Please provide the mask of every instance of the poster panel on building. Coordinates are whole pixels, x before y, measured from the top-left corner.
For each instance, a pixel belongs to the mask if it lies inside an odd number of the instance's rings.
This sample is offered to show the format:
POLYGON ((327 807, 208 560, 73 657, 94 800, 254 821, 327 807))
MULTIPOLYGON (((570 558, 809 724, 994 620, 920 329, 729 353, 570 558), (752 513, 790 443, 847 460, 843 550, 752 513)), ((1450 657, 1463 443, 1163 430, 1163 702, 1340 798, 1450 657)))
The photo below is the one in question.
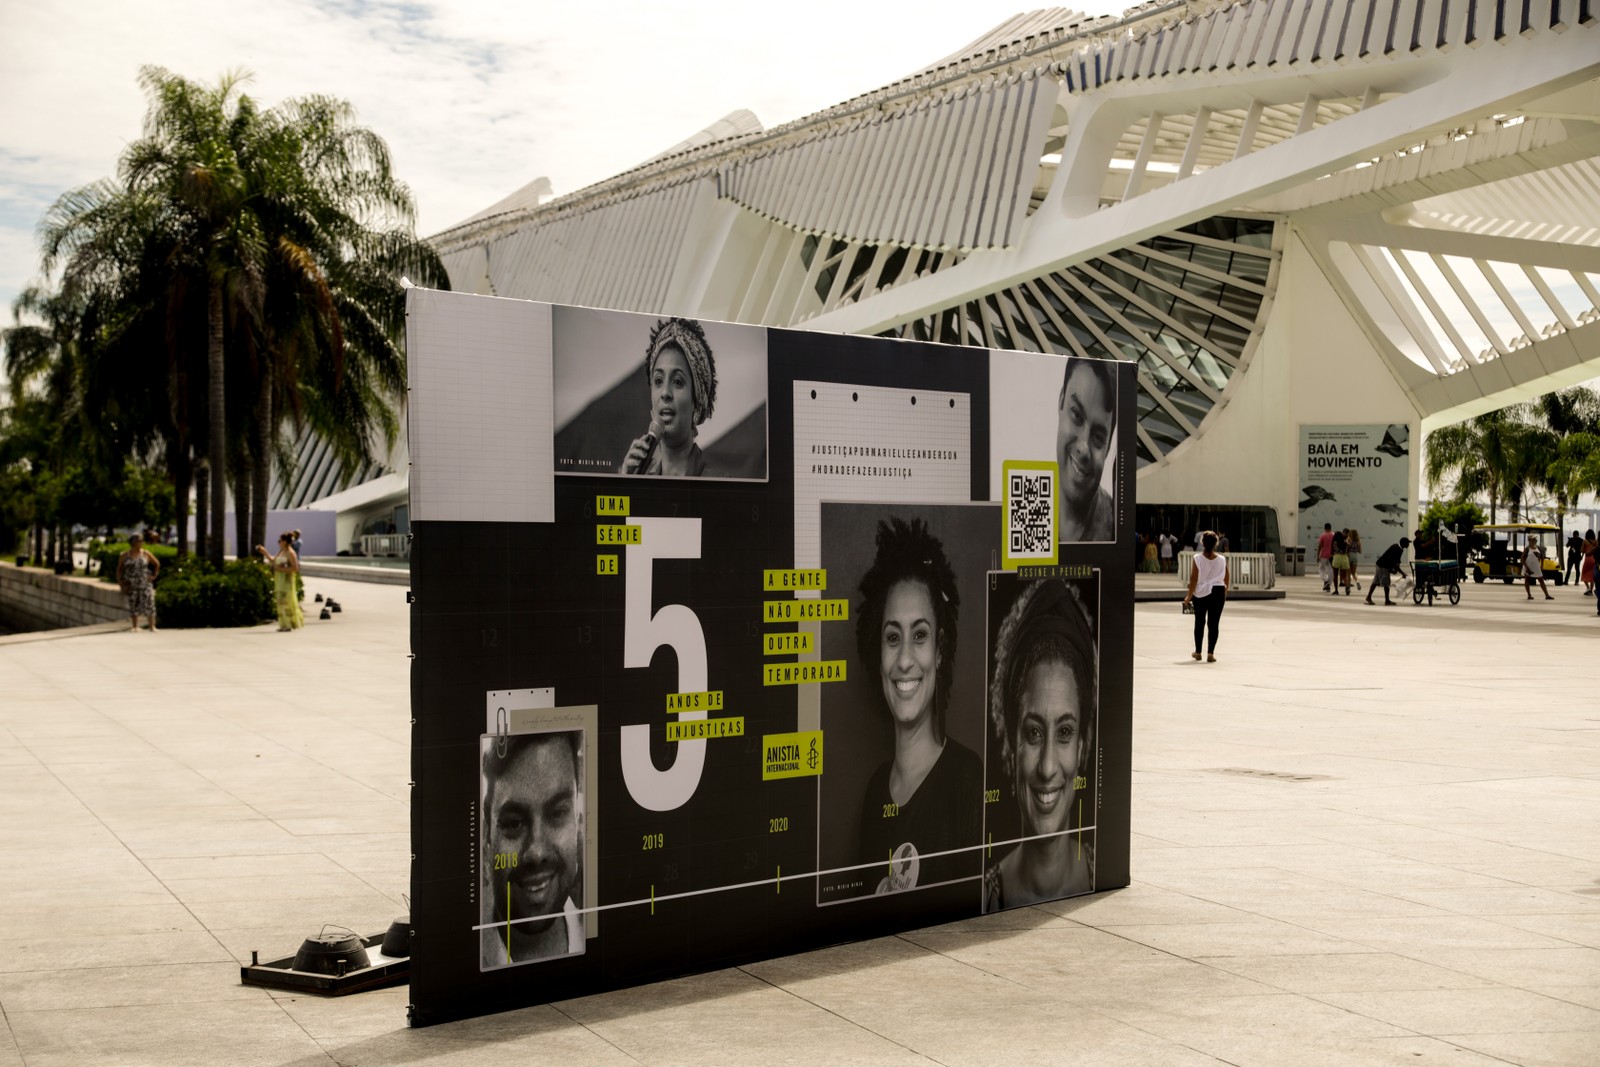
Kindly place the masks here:
POLYGON ((1131 508, 1131 365, 537 304, 411 289, 408 294, 413 609, 412 1021, 423 1024, 668 977, 1127 884, 1133 561, 1115 539, 1131 508))
POLYGON ((1334 530, 1356 530, 1368 556, 1374 556, 1409 532, 1406 526, 1409 509, 1408 488, 1410 436, 1407 424, 1337 425, 1302 424, 1299 472, 1300 499, 1299 510, 1301 544, 1308 546, 1308 559, 1314 560, 1314 551, 1326 524, 1334 530))

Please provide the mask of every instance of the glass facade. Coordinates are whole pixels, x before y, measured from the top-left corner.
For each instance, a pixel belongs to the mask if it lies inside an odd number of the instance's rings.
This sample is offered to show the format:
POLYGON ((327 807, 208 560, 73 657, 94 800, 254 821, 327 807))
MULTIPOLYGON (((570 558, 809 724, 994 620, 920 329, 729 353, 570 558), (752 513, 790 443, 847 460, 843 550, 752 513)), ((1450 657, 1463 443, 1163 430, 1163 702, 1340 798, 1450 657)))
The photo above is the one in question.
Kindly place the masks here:
POLYGON ((1276 278, 1275 220, 1217 216, 994 292, 886 331, 886 335, 973 346, 1125 360, 1139 365, 1136 452, 1140 466, 1156 461, 1193 434, 1218 401, 1263 323, 1262 311, 1276 278))

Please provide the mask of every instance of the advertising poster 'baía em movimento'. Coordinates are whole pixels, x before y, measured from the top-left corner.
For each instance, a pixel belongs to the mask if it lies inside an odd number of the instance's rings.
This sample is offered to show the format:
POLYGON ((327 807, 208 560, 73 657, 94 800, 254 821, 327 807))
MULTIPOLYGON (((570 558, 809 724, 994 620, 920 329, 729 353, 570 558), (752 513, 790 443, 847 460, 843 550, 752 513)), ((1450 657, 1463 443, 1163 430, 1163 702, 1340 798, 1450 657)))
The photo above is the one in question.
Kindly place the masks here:
POLYGON ((420 1024, 632 984, 1127 884, 1132 650, 1132 451, 1132 365, 556 306, 412 289, 409 296, 413 737, 412 1010, 420 1024))

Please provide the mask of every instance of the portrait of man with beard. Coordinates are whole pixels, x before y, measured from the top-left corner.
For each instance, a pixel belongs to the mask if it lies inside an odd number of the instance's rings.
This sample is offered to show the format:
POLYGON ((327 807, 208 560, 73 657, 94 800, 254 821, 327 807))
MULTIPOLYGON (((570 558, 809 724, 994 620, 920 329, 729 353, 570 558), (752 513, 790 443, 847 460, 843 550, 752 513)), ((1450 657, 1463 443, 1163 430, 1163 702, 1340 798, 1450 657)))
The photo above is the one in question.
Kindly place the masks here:
POLYGON ((1114 460, 1112 446, 1116 429, 1116 382, 1113 362, 1070 357, 1066 362, 1058 405, 1056 454, 1060 470, 1061 512, 1059 526, 1061 542, 1106 542, 1116 540, 1115 502, 1102 484, 1107 458, 1114 460))
POLYGON ((480 945, 480 969, 487 970, 581 953, 585 945, 585 924, 576 902, 583 900, 583 732, 562 731, 484 738, 482 756, 482 922, 496 924, 483 929, 480 945))

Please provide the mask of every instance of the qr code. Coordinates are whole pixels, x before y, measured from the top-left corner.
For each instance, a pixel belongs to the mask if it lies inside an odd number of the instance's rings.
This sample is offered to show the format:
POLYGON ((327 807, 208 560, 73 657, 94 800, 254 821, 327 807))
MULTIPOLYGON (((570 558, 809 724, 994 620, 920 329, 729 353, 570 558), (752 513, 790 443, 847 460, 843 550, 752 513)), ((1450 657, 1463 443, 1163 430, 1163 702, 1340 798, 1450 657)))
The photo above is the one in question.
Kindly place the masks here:
POLYGON ((1050 469, 1008 470, 1006 511, 1008 522, 1009 556, 1014 559, 1040 558, 1053 560, 1057 555, 1056 540, 1057 525, 1055 511, 1057 507, 1056 472, 1050 469))

